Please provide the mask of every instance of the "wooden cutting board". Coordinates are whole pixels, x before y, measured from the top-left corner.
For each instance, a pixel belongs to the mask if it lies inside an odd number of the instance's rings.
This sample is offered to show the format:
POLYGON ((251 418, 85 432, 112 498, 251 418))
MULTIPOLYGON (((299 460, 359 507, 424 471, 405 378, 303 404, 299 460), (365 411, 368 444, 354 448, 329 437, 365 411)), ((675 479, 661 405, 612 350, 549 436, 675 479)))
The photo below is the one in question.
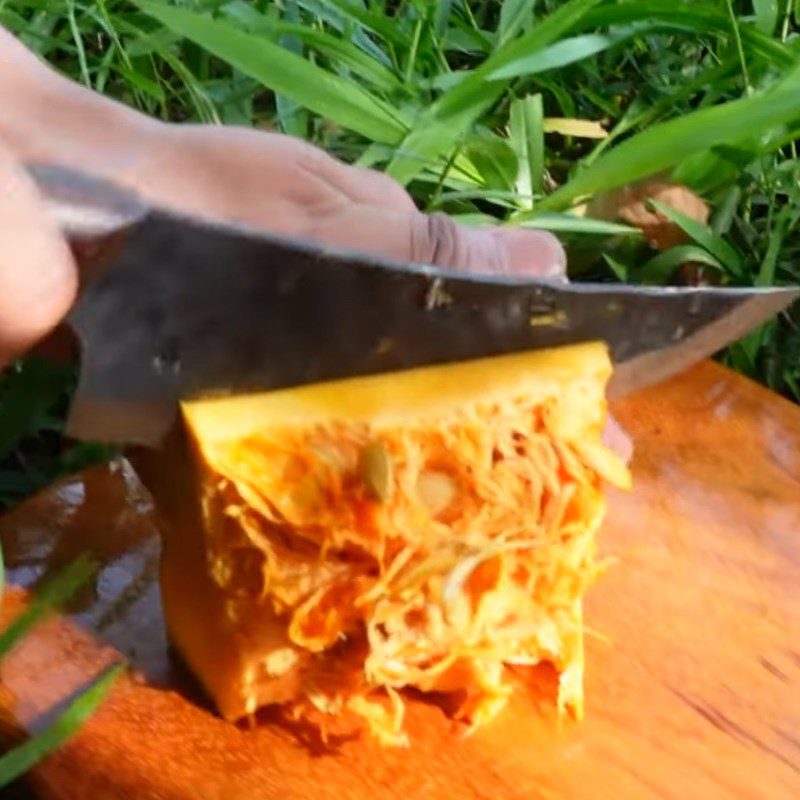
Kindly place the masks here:
MULTIPOLYGON (((620 560, 592 591, 587 604, 586 623, 597 635, 587 639, 586 719, 582 724, 557 721, 550 701, 534 686, 489 728, 466 740, 437 707, 414 702, 409 712, 410 750, 382 750, 367 739, 333 742, 328 749, 273 721, 248 731, 216 719, 168 654, 160 613, 157 582, 158 542, 147 496, 125 463, 97 469, 61 484, 8 515, 0 525, 13 580, 26 585, 88 546, 102 553, 107 564, 70 619, 55 620, 38 630, 4 665, 5 705, 23 725, 36 729, 49 708, 82 685, 122 651, 136 668, 74 740, 36 769, 23 788, 24 796, 63 800, 299 800, 517 800, 665 798, 793 799, 800 797, 800 409, 717 366, 706 363, 678 379, 617 404, 614 412, 636 441, 634 493, 612 495, 611 512, 602 534, 602 550, 620 560)), ((5 619, 19 609, 17 597, 4 601, 5 619)))

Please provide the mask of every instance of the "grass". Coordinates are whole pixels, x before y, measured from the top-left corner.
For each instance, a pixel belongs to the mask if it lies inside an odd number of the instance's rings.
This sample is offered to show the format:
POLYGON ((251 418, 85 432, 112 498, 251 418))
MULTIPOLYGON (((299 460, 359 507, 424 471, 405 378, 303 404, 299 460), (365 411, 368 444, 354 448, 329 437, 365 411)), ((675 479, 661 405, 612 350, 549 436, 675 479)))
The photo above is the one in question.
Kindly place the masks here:
MULTIPOLYGON (((728 285, 800 284, 800 36, 800 0, 715 0, 665 3, 659 0, 283 0, 0 0, 0 20, 55 66, 78 81, 161 118, 266 127, 308 139, 343 159, 384 170, 406 185, 421 208, 448 212, 473 225, 499 221, 552 229, 567 243, 573 278, 650 283, 687 281, 684 261, 701 264, 707 280, 728 285), (574 213, 584 202, 651 176, 685 183, 712 207, 708 226, 666 210, 690 239, 665 252, 655 252, 634 228, 574 213)), ((63 473, 107 453, 92 447, 66 448, 59 431, 73 375, 25 362, 0 384, 0 503, 11 503, 63 473)), ((727 364, 800 402, 800 310, 772 322, 720 356, 727 364)))
MULTIPOLYGON (((88 687, 69 700, 65 707, 45 728, 34 735, 26 738, 20 730, 20 741, 0 755, 0 790, 11 784, 47 755, 59 747, 76 733, 87 718, 92 715, 105 698, 124 668, 124 664, 118 663, 105 670, 91 682, 88 687)), ((11 653, 16 645, 37 625, 46 619, 81 588, 92 576, 95 568, 89 559, 81 557, 65 568, 48 582, 41 586, 26 608, 0 635, 0 663, 11 653)), ((0 595, 3 590, 3 562, 0 554, 0 595)))

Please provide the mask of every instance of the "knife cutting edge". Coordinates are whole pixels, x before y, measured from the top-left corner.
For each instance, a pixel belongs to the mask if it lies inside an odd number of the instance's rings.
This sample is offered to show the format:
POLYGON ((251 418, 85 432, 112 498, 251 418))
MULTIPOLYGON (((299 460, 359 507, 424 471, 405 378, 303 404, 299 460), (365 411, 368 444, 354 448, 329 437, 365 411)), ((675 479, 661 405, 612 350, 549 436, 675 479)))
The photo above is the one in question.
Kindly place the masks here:
POLYGON ((271 389, 596 340, 607 342, 615 368, 608 392, 613 397, 661 381, 722 349, 800 298, 800 289, 659 288, 606 284, 571 284, 514 277, 482 276, 346 252, 242 227, 200 220, 148 205, 130 192, 77 171, 37 165, 30 170, 64 232, 75 243, 99 244, 107 255, 100 270, 90 274, 69 319, 82 344, 81 374, 67 432, 78 438, 155 446, 173 425, 179 400, 271 389))

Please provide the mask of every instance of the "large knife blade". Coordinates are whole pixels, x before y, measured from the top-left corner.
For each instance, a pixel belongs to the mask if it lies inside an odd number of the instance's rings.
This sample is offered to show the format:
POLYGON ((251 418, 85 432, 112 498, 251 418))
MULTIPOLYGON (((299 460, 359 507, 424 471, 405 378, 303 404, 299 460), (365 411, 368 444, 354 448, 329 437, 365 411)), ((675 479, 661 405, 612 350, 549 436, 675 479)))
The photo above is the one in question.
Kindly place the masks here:
POLYGON ((179 400, 271 389, 595 340, 606 341, 616 367, 609 394, 618 395, 659 381, 712 354, 787 307, 800 296, 798 289, 645 288, 610 284, 565 284, 519 278, 471 275, 414 264, 400 264, 248 229, 191 218, 143 204, 133 195, 79 173, 49 167, 31 169, 65 230, 80 241, 114 240, 115 254, 84 290, 69 319, 82 344, 81 376, 67 431, 77 438, 156 446, 173 423, 179 400))

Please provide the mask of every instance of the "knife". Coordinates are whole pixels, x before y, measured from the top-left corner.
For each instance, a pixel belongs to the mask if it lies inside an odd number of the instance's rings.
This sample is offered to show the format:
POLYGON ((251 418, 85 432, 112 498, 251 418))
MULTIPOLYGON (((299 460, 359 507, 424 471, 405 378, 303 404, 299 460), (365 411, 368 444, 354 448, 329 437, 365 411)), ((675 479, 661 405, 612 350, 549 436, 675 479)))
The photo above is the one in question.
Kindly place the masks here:
POLYGON ((68 434, 76 438, 156 447, 172 426, 181 400, 266 390, 596 340, 607 342, 615 367, 608 391, 612 397, 658 382, 711 355, 787 307, 800 296, 800 289, 655 288, 608 284, 568 284, 552 281, 468 274, 348 252, 232 224, 221 224, 154 207, 129 191, 79 171, 46 165, 29 167, 53 215, 77 249, 101 255, 83 275, 83 287, 68 320, 78 337, 82 352, 79 383, 68 422, 68 434))

